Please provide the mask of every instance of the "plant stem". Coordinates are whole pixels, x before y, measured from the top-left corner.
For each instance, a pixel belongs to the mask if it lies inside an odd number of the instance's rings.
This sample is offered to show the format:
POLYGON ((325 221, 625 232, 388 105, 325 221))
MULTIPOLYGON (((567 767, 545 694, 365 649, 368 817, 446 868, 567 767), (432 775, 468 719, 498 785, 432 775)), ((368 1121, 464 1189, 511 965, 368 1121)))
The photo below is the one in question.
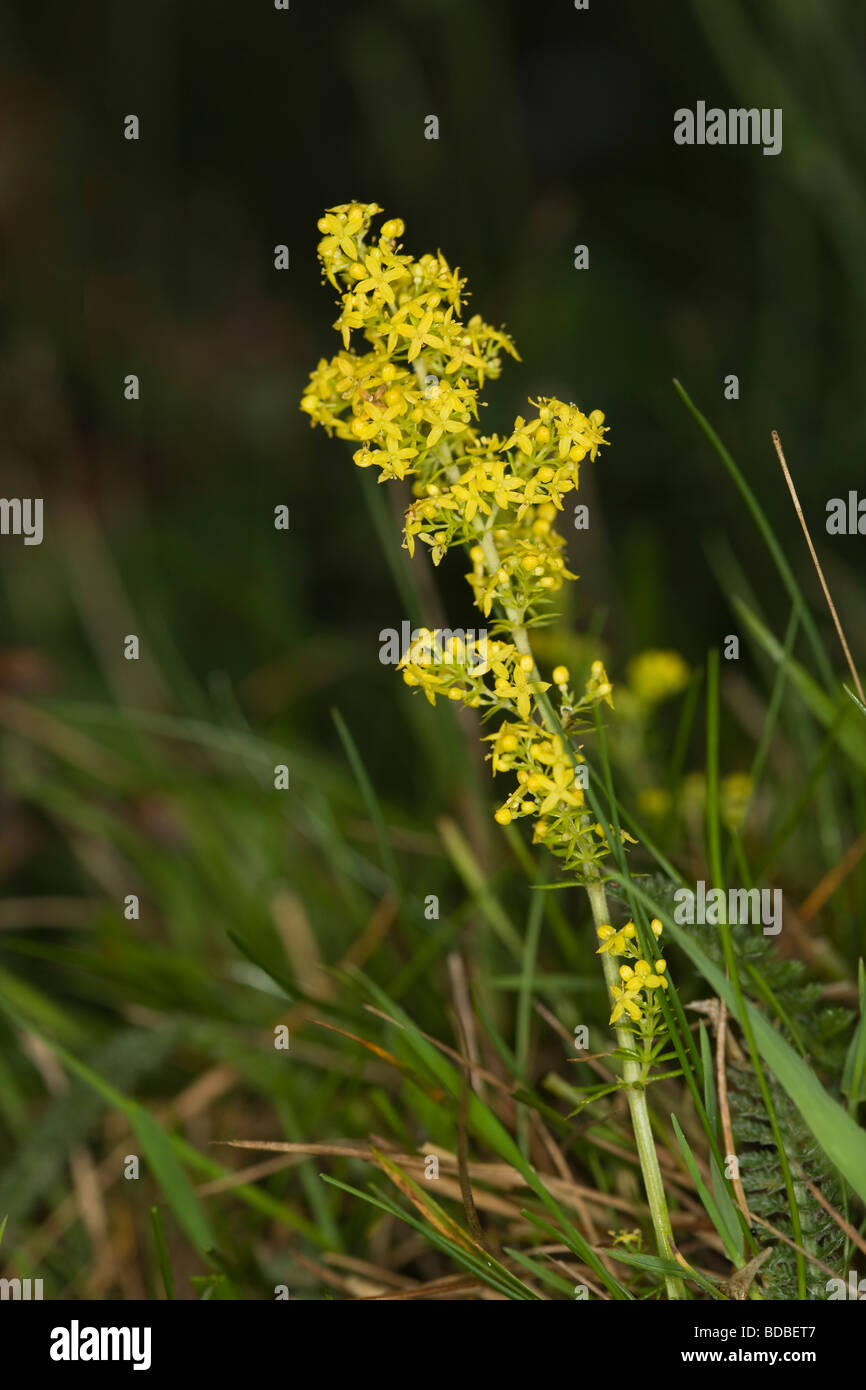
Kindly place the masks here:
MULTIPOLYGON (((650 1118, 641 1066, 637 1061, 625 1057, 622 1072, 636 1144, 659 1255, 666 1259, 673 1259, 671 1223, 650 1118)), ((610 923, 604 886, 601 882, 587 884, 586 889, 596 927, 610 923)), ((506 613, 512 624, 512 635, 516 649, 524 654, 533 655, 527 628, 506 607, 506 613)), ((499 566, 499 558, 491 533, 485 529, 481 542, 488 568, 494 573, 499 566)), ((609 994, 619 982, 616 964, 608 953, 603 953, 602 958, 605 980, 609 994)), ((679 1300, 686 1297, 685 1286, 680 1278, 666 1274, 665 1283, 669 1300, 679 1300)), ((631 1034, 623 1028, 615 1028, 619 1048, 634 1051, 631 1034)), ((556 734, 557 728, 544 704, 539 702, 539 709, 551 732, 556 734)), ((534 677, 540 679, 536 665, 534 677)))
MULTIPOLYGON (((666 1259, 674 1259, 671 1223, 653 1134, 640 1062, 624 1057, 622 1075, 659 1256, 666 1259)), ((486 524, 477 516, 475 526, 488 571, 492 576, 500 567, 500 558, 492 533, 492 518, 486 524)), ((518 610, 505 603, 503 606, 515 648, 522 654, 534 658, 527 629, 518 610)), ((585 885, 596 927, 610 923, 604 885, 600 882, 585 885)), ((606 985, 609 993, 620 982, 616 966, 609 954, 603 953, 602 958, 606 985)), ((687 1297, 682 1279, 672 1275, 664 1275, 668 1299, 677 1300, 687 1297)), ((560 731, 547 701, 537 699, 537 706, 550 732, 557 735, 560 731)), ((623 1028, 615 1028, 618 1047, 630 1051, 634 1049, 631 1034, 623 1028)), ((447 446, 442 451, 448 477, 452 484, 459 478, 459 468, 451 462, 447 446)), ((533 680, 541 681, 536 663, 533 668, 533 680)), ((419 380, 423 380, 423 366, 416 363, 419 380)))
MULTIPOLYGON (((673 1259, 672 1228, 647 1104, 645 1088, 641 1081, 641 1066, 637 1061, 627 1058, 623 1060, 623 1076, 633 1129, 658 1250, 662 1258, 673 1259)), ((603 883, 587 884, 587 891, 596 927, 610 923, 603 883)), ((616 966, 609 953, 603 953, 602 958, 606 983, 609 991, 620 982, 616 966)), ((669 1299, 677 1300, 685 1297, 685 1287, 681 1279, 666 1274, 665 1283, 669 1299)), ((615 1032, 619 1048, 634 1050, 633 1038, 627 1030, 616 1027, 615 1032)))

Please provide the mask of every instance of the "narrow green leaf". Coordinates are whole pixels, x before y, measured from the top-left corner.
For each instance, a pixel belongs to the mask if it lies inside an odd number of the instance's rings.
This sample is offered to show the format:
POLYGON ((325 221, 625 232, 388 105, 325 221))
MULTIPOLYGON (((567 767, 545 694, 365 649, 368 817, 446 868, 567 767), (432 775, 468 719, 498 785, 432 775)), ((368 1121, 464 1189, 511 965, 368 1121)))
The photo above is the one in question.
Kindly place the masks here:
POLYGON ((858 984, 860 1017, 849 1047, 846 1057, 841 1085, 842 1090, 849 1100, 856 1117, 856 1111, 861 1101, 866 1100, 866 970, 862 957, 858 964, 858 984))
POLYGON ((161 1215, 157 1207, 153 1206, 150 1210, 150 1216, 158 1265, 160 1270, 167 1300, 173 1301, 175 1297, 174 1284, 166 1244, 161 1215))
POLYGON ((742 1236, 736 1216, 729 1198, 724 1212, 706 1187, 687 1139, 676 1116, 672 1113, 671 1118, 674 1130, 690 1174, 702 1203, 724 1245, 728 1258, 738 1266, 743 1262, 743 1247, 742 1236))
POLYGON ((400 890, 401 882, 397 860, 389 840, 382 810, 371 780, 352 736, 340 712, 336 709, 331 709, 332 717, 347 756, 355 776, 374 827, 384 870, 395 889, 400 890))

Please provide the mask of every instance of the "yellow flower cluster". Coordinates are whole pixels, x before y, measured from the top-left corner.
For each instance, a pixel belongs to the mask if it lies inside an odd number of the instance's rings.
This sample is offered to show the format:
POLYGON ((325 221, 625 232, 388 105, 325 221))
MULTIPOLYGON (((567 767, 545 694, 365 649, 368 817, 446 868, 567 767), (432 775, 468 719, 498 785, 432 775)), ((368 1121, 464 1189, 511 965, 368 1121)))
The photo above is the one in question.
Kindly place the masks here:
POLYGON ((323 236, 318 248, 326 279, 341 292, 341 312, 334 326, 342 335, 344 350, 318 363, 300 404, 313 423, 357 445, 353 458, 358 466, 379 468, 379 480, 412 477, 414 500, 405 520, 405 546, 412 552, 418 540, 430 549, 435 564, 455 545, 474 546, 472 587, 486 616, 495 603, 508 604, 523 622, 570 578, 561 552, 565 543, 552 526, 567 494, 577 489, 580 461, 595 457, 606 433, 602 411, 583 412, 554 398, 539 398, 533 418, 518 417, 508 438, 478 433, 478 395, 485 381, 500 375, 503 355, 518 356, 510 337, 475 315, 464 322, 461 317, 464 281, 439 252, 414 259, 400 250, 401 219, 384 221, 374 242, 369 227, 379 205, 354 203, 331 208, 318 224, 323 236), (354 331, 361 332, 370 349, 359 353, 349 349, 354 331), (474 545, 482 532, 490 532, 495 552, 474 545))
MULTIPOLYGON (((482 651, 469 651, 456 637, 431 661, 435 634, 423 630, 399 664, 406 684, 421 689, 432 704, 439 695, 505 718, 497 733, 491 736, 493 770, 516 773, 517 787, 495 814, 502 825, 529 814, 536 818, 535 837, 574 869, 597 875, 593 865, 608 851, 608 832, 587 814, 573 754, 538 721, 550 682, 542 681, 526 641, 525 624, 537 622, 565 580, 577 577, 566 568, 563 536, 554 528, 568 494, 578 489, 580 462, 595 458, 607 432, 601 410, 585 414, 576 406, 546 396, 532 402, 533 416, 518 416, 507 438, 478 432, 479 393, 486 380, 500 376, 503 355, 519 357, 508 335, 475 315, 462 321, 464 281, 439 252, 415 259, 402 251, 403 221, 389 218, 374 236, 370 223, 381 210, 376 204, 349 203, 330 209, 318 224, 323 236, 318 248, 325 278, 340 292, 341 311, 334 326, 342 336, 343 350, 317 364, 300 404, 313 423, 355 444, 354 461, 360 467, 377 467, 379 480, 411 478, 413 499, 405 517, 404 544, 411 554, 419 542, 428 548, 436 565, 456 545, 468 550, 472 570, 466 577, 485 618, 496 610, 496 631, 516 640, 489 640, 482 651), (351 346, 353 332, 361 333, 368 347, 357 353, 351 346)), ((599 700, 612 705, 611 685, 599 660, 579 701, 572 696, 565 667, 553 672, 563 725, 570 733, 599 700)))
MULTIPOLYGON (((643 958, 637 940, 637 930, 633 922, 629 922, 617 930, 609 925, 601 925, 596 929, 600 944, 597 953, 618 957, 623 956, 634 961, 633 965, 624 964, 619 967, 619 976, 623 983, 611 989, 613 1007, 609 1024, 616 1024, 624 1015, 637 1024, 642 1021, 651 1027, 658 1008, 652 996, 655 990, 669 988, 666 977, 667 963, 662 957, 651 963, 643 958)), ((653 935, 657 940, 663 929, 660 919, 653 919, 650 925, 653 935)))
MULTIPOLYGON (((505 771, 515 774, 517 786, 495 813, 495 818, 502 826, 529 815, 535 818, 533 840, 564 860, 566 868, 585 875, 609 853, 608 831, 588 815, 584 791, 586 767, 582 752, 572 753, 557 734, 550 734, 526 714, 527 704, 513 698, 513 692, 500 689, 507 710, 509 696, 517 707, 518 721, 512 716, 502 722, 496 732, 485 737, 492 746, 489 756, 494 774, 505 771)), ((568 692, 569 671, 560 665, 551 673, 561 698, 561 707, 573 728, 581 715, 597 701, 599 688, 611 689, 600 662, 596 662, 584 696, 574 704, 568 692)), ((530 659, 524 658, 526 673, 531 671, 530 659)), ((622 831, 623 840, 632 838, 622 831)))
POLYGON ((420 628, 410 649, 398 664, 406 684, 422 689, 429 702, 435 705, 437 694, 473 707, 493 705, 507 696, 528 715, 531 708, 531 691, 548 689, 548 684, 528 678, 535 666, 531 658, 521 657, 512 643, 499 640, 485 640, 477 645, 469 645, 456 635, 451 636, 439 660, 430 655, 436 651, 438 632, 420 628), (489 687, 483 678, 488 675, 493 675, 493 688, 489 687))

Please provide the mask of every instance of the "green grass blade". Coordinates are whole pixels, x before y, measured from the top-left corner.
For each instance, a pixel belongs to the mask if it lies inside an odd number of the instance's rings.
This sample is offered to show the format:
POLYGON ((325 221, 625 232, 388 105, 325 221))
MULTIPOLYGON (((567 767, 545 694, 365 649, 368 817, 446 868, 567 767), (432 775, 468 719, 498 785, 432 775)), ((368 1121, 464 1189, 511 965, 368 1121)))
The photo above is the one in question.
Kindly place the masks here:
MULTIPOLYGON (((470 1091, 468 1107, 469 1124, 477 1136, 505 1161, 521 1173, 527 1184, 569 1232, 582 1258, 617 1298, 629 1298, 628 1293, 601 1263, 593 1250, 573 1228, 566 1215, 527 1161, 502 1123, 474 1093, 470 1091)), ((461 1097, 462 1079, 451 1064, 418 1030, 409 1016, 391 1001, 385 992, 361 972, 356 970, 354 974, 376 1001, 378 1005, 402 1026, 412 1047, 433 1075, 457 1101, 461 1097)))
POLYGON ((674 379, 674 385, 680 397, 716 451, 745 502, 775 564, 782 580, 801 617, 823 680, 832 691, 836 683, 827 653, 813 618, 805 603, 802 593, 786 557, 764 512, 742 473, 716 432, 693 402, 678 380, 674 379))
POLYGON ((396 856, 390 843, 382 810, 371 780, 352 736, 340 712, 336 709, 332 709, 332 718, 357 781, 374 827, 383 867, 395 890, 401 891, 402 887, 399 869, 396 856))
POLYGON ((706 1187, 687 1139, 676 1116, 672 1113, 671 1120, 678 1142, 691 1177, 702 1203, 724 1245, 726 1252, 730 1261, 738 1266, 743 1262, 743 1246, 742 1233, 729 1196, 726 1205, 717 1202, 706 1187))
POLYGON ((167 1300, 171 1301, 175 1299, 174 1283, 167 1250, 164 1231, 161 1216, 158 1208, 154 1205, 150 1210, 150 1217, 158 1265, 160 1270, 167 1300))

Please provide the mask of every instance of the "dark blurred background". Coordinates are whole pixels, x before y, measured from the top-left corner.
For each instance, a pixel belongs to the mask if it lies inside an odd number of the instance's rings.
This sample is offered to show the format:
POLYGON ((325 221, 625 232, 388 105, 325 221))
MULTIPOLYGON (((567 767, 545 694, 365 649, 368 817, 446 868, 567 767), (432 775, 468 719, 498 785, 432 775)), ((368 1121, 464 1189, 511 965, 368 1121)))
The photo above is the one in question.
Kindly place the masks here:
MULTIPOLYGON (((439 249, 468 276, 472 310, 512 331, 522 356, 488 392, 490 428, 505 429, 530 395, 552 392, 607 412, 612 447, 582 474, 593 525, 573 558, 582 576, 574 622, 600 626, 619 659, 648 644, 675 646, 694 662, 732 626, 718 567, 729 545, 759 593, 782 594, 739 501, 671 385, 678 376, 738 458, 813 594, 803 543, 769 441, 771 426, 780 429, 808 517, 821 533, 827 497, 846 494, 863 474, 866 264, 864 169, 866 9, 840 0, 611 0, 577 12, 570 0, 381 0, 362 4, 295 0, 286 14, 266 0, 94 0, 84 7, 6 0, 0 20, 3 77, 0 212, 5 278, 0 375, 5 494, 46 497, 46 543, 39 549, 4 543, 3 625, 11 648, 37 649, 50 671, 20 655, 10 677, 77 697, 113 693, 136 705, 160 704, 163 677, 194 707, 207 683, 227 679, 251 715, 334 738, 321 692, 373 715, 392 677, 374 662, 378 630, 405 617, 346 448, 311 430, 296 407, 309 368, 337 349, 332 289, 321 286, 315 252, 321 209, 350 199, 375 200, 405 221, 408 250, 439 249), (784 109, 784 147, 778 158, 753 147, 681 148, 673 142, 673 112, 697 102, 784 109), (114 632, 132 609, 162 677, 121 662, 114 632), (291 535, 273 531, 273 506, 291 506, 291 535), (134 112, 142 124, 138 143, 123 139, 123 118, 134 112), (124 401, 123 378, 140 375, 141 401, 124 401), (273 269, 275 244, 290 246, 290 271, 273 269), (573 247, 589 246, 590 270, 573 269, 573 247), (740 400, 723 399, 726 374, 739 376, 740 400), (428 113, 440 120, 439 142, 423 138, 428 113)), ((858 539, 823 539, 830 578, 846 590, 845 567, 859 563, 858 539)), ((450 619, 463 622, 467 597, 460 577, 445 580, 450 619)), ((863 631, 863 600, 851 592, 848 626, 863 631)))

